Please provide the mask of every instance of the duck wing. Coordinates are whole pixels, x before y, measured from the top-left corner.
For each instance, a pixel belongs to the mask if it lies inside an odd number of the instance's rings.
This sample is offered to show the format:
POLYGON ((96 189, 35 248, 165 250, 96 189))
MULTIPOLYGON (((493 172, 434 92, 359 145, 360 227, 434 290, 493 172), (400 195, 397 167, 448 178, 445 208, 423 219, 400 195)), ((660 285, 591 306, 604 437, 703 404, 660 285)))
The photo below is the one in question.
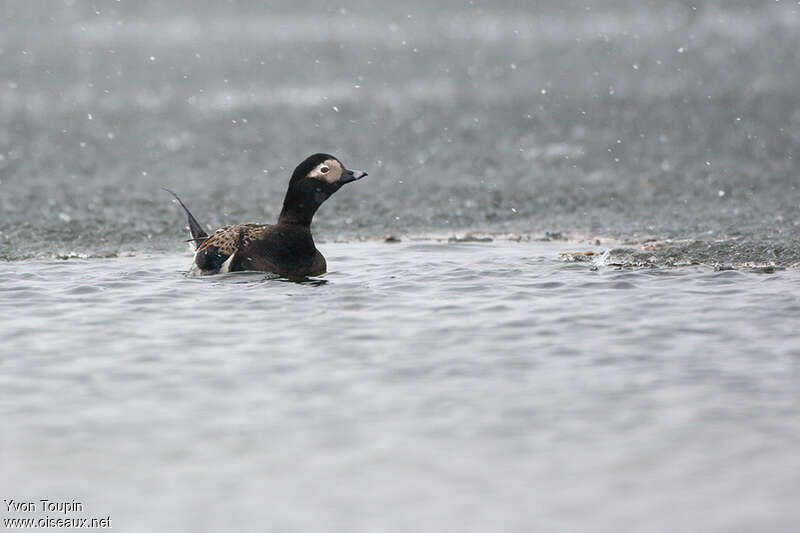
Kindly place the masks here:
POLYGON ((198 246, 195 256, 195 264, 203 274, 222 273, 240 270, 234 262, 237 256, 241 252, 252 242, 258 239, 270 230, 273 226, 250 223, 245 223, 236 225, 226 226, 218 229, 198 246))

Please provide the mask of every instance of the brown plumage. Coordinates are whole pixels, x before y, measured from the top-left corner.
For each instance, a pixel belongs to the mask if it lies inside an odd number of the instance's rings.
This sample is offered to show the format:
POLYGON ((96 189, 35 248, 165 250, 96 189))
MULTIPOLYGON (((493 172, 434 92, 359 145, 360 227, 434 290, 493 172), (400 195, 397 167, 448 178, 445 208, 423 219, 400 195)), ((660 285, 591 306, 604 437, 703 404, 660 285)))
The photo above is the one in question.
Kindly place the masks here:
POLYGON ((201 242, 196 251, 200 253, 211 246, 217 247, 220 252, 226 255, 231 255, 238 249, 248 245, 266 232, 270 226, 251 223, 245 223, 229 226, 225 226, 216 230, 210 237, 201 242))
POLYGON ((303 161, 295 170, 290 181, 278 223, 274 225, 247 223, 221 227, 209 237, 174 192, 167 190, 176 198, 187 214, 191 236, 190 242, 194 243, 196 250, 193 269, 205 274, 250 270, 265 271, 291 277, 303 277, 320 275, 326 272, 326 261, 314 244, 310 229, 310 225, 314 214, 321 204, 343 185, 366 176, 365 172, 347 170, 338 159, 327 154, 315 154, 303 161))

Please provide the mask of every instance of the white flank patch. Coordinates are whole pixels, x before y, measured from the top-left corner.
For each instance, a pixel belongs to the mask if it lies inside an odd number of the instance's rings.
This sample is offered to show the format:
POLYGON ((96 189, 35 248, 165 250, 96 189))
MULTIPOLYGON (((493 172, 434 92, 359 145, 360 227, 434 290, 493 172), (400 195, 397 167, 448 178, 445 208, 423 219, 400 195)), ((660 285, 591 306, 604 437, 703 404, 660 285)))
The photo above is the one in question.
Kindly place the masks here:
POLYGON ((197 249, 199 245, 198 241, 194 240, 194 235, 191 234, 191 231, 189 231, 189 239, 187 243, 191 252, 196 252, 197 249))
POLYGON ((234 257, 236 252, 233 252, 229 257, 222 265, 219 272, 222 273, 228 273, 230 268, 230 265, 234 257))

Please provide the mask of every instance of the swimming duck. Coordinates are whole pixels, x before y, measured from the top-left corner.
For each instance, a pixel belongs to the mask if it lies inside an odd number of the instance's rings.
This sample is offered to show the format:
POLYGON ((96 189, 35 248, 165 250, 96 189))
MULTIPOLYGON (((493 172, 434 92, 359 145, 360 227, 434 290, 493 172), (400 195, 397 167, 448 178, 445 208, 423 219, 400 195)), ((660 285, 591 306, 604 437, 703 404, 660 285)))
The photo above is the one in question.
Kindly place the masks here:
POLYGON ((164 189, 174 196, 187 215, 192 243, 195 253, 192 270, 201 274, 212 274, 239 271, 263 271, 290 277, 304 277, 321 275, 326 272, 326 260, 316 248, 310 230, 312 219, 319 206, 344 185, 367 176, 366 172, 349 170, 333 155, 318 153, 310 156, 298 165, 292 174, 281 212, 275 225, 247 223, 221 227, 209 236, 176 194, 168 189, 164 189))

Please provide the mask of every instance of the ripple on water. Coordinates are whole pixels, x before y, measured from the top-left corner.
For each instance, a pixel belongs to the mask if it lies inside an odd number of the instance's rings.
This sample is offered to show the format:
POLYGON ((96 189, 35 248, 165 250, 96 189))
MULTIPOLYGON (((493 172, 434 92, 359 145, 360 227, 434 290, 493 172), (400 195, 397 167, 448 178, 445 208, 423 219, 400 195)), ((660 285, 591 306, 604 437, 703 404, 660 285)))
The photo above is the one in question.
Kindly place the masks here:
POLYGON ((554 281, 550 281, 548 282, 541 282, 533 283, 526 286, 538 289, 554 289, 563 287, 566 285, 562 282, 554 281))
POLYGON ((578 286, 583 289, 602 290, 606 289, 623 290, 635 289, 636 285, 627 281, 595 281, 591 282, 583 283, 578 286))
POLYGON ((741 277, 747 275, 742 272, 734 270, 723 270, 725 271, 715 272, 699 278, 698 282, 702 283, 725 284, 735 283, 743 278, 741 277))
POLYGON ((25 287, 12 287, 3 289, 4 297, 8 299, 8 305, 18 305, 17 301, 33 301, 47 298, 46 294, 37 290, 32 289, 25 287))
POLYGON ((76 286, 68 288, 63 292, 67 294, 78 295, 93 294, 101 292, 106 288, 98 285, 93 285, 83 284, 76 286))

